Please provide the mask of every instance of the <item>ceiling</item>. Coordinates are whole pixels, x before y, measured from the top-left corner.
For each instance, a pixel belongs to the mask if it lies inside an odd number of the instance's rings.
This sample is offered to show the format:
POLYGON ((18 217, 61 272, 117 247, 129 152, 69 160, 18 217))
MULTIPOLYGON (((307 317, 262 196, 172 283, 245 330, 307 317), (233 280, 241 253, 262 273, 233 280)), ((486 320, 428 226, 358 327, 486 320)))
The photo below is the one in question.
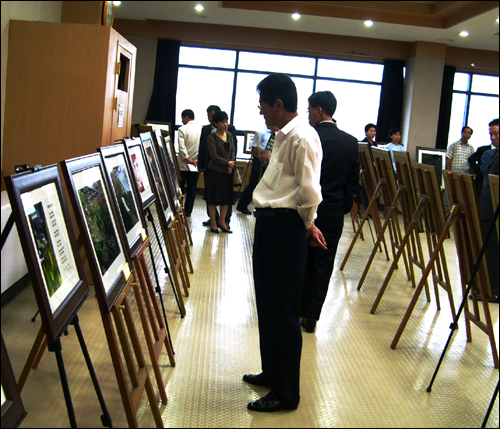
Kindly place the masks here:
POLYGON ((312 1, 305 2, 289 1, 201 1, 124 1, 115 10, 115 19, 158 20, 205 23, 249 27, 256 27, 308 32, 393 40, 409 42, 421 41, 441 43, 451 46, 464 48, 499 51, 499 24, 495 21, 499 16, 499 1, 421 1, 417 2, 399 1, 312 1), (204 10, 198 13, 193 7, 198 3, 204 5, 204 10), (298 21, 291 18, 292 12, 299 12, 302 16, 298 21), (362 23, 370 18, 375 24, 368 28, 362 23), (458 34, 465 29, 470 33, 470 37, 462 37, 458 34))

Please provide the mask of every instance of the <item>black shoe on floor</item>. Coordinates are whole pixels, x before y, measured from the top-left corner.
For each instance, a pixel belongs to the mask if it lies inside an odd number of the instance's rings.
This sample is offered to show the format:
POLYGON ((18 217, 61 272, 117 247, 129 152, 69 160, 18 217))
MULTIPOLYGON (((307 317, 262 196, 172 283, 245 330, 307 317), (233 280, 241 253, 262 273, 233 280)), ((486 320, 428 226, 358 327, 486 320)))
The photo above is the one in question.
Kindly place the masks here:
POLYGON ((315 319, 303 318, 301 322, 301 326, 304 327, 306 332, 309 333, 313 333, 315 332, 316 322, 317 322, 315 319))
POLYGON ((245 374, 243 377, 243 381, 244 381, 251 384, 259 386, 269 386, 269 385, 262 372, 261 374, 245 374))
POLYGON ((238 211, 246 215, 250 215, 253 213, 247 208, 238 208, 237 206, 237 211, 238 211))
POLYGON ((211 222, 210 223, 210 219, 201 223, 203 224, 201 225, 206 226, 210 226, 211 222))
POLYGON ((247 409, 251 411, 268 412, 273 412, 283 410, 293 410, 297 409, 298 405, 287 404, 280 401, 276 394, 272 391, 265 396, 255 401, 247 403, 247 409))

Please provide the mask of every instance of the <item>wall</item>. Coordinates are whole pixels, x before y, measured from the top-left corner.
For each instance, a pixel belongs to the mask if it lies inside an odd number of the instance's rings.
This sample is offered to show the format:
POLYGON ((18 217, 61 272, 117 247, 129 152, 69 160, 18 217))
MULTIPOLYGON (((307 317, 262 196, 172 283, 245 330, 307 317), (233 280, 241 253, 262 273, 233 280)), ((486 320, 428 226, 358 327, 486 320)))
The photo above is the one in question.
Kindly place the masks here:
POLYGON ((6 71, 7 69, 8 47, 9 20, 13 19, 20 20, 38 21, 61 22, 62 1, 2 1, 1 4, 1 140, 1 152, 3 156, 3 131, 5 104, 6 71))

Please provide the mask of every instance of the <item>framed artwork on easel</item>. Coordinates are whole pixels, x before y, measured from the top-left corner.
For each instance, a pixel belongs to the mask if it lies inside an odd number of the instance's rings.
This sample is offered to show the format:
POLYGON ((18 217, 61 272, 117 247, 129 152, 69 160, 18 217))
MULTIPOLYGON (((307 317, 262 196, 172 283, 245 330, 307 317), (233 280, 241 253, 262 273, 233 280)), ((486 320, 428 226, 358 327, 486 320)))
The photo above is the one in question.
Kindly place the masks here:
POLYGON ((1 338, 1 416, 2 428, 8 428, 19 427, 19 426, 27 414, 24 408, 13 370, 2 335, 1 338))
POLYGON ((99 148, 113 195, 113 200, 118 210, 127 241, 127 249, 130 260, 137 252, 146 238, 145 221, 142 209, 142 205, 138 202, 130 166, 125 152, 125 148, 123 144, 104 147, 99 148))
POLYGON ((53 342, 59 338, 87 297, 88 289, 71 222, 57 165, 51 165, 35 171, 31 170, 14 175, 5 178, 6 185, 14 217, 41 317, 44 331, 48 341, 53 342))
POLYGON ((160 165, 158 159, 151 134, 149 133, 141 133, 141 139, 146 156, 147 164, 155 185, 156 198, 159 202, 161 210, 157 210, 165 215, 159 217, 165 221, 164 228, 169 228, 173 222, 174 216, 173 209, 168 201, 168 189, 160 169, 160 165))
POLYGON ((417 146, 416 149, 416 157, 418 163, 423 164, 435 166, 438 177, 439 182, 441 187, 444 188, 444 185, 442 175, 442 171, 446 169, 446 149, 437 149, 425 147, 417 146))
POLYGON ((124 144, 130 163, 132 166, 132 172, 135 179, 143 210, 149 207, 156 199, 151 179, 147 166, 146 156, 140 138, 134 138, 130 139, 124 139, 124 144))
POLYGON ((157 139, 158 144, 164 149, 168 159, 170 168, 172 172, 172 178, 175 186, 174 187, 177 197, 180 201, 182 197, 182 192, 179 183, 182 179, 173 140, 171 138, 170 133, 163 130, 156 134, 160 136, 157 139))
POLYGON ((165 179, 168 189, 171 203, 175 216, 180 210, 180 200, 182 196, 179 184, 176 175, 175 168, 168 150, 168 142, 165 141, 162 133, 157 131, 155 135, 154 143, 160 166, 161 172, 165 179))
POLYGON ((81 232, 97 294, 105 310, 109 312, 131 274, 124 248, 126 244, 126 238, 122 237, 117 222, 118 216, 110 199, 110 192, 100 154, 94 154, 61 162, 62 169, 66 180, 69 194, 73 205, 76 218, 81 232))

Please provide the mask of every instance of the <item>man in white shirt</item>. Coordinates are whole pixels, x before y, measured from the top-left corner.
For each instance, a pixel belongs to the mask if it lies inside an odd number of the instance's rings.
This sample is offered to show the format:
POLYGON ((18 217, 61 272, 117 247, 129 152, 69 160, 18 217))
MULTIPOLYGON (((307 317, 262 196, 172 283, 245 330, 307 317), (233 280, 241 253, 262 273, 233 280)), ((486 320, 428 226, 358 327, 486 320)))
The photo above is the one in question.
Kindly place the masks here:
POLYGON ((199 176, 197 168, 199 144, 202 126, 198 124, 194 121, 194 112, 189 109, 185 109, 181 114, 183 126, 178 129, 179 154, 178 159, 182 177, 181 188, 183 191, 186 184, 187 189, 185 203, 185 208, 186 216, 190 218, 193 208, 197 190, 197 184, 199 176))
POLYGON ((271 74, 259 83, 257 89, 260 94, 259 108, 269 127, 278 126, 272 155, 268 167, 253 194, 256 221, 253 254, 253 269, 259 329, 262 374, 245 374, 243 380, 252 384, 271 387, 271 391, 265 396, 248 404, 247 409, 254 411, 271 412, 286 409, 297 409, 300 399, 299 387, 302 338, 300 323, 300 302, 307 252, 307 243, 321 246, 326 249, 325 241, 321 233, 313 224, 317 208, 322 199, 320 181, 322 154, 321 142, 315 129, 309 125, 307 118, 299 117, 297 111, 297 93, 295 85, 289 76, 282 74, 271 74))

